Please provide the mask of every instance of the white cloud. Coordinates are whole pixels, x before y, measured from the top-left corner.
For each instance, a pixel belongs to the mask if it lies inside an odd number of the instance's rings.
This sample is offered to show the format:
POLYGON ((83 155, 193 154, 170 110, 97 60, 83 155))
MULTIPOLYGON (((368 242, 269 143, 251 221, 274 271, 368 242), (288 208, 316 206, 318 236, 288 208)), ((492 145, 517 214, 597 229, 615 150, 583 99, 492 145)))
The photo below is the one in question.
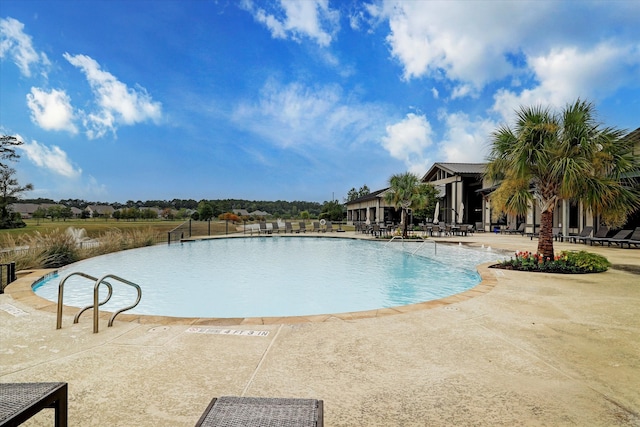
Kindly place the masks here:
POLYGON ((429 165, 430 159, 426 158, 426 151, 433 143, 433 132, 430 124, 424 115, 416 115, 410 112, 402 121, 386 127, 386 134, 382 139, 382 144, 392 157, 403 161, 410 171, 419 175, 423 174, 429 165))
POLYGON ((640 72, 640 45, 615 45, 611 43, 601 43, 589 49, 580 49, 573 47, 553 49, 547 54, 528 58, 539 85, 525 89, 518 93, 505 89, 499 90, 494 97, 493 110, 497 112, 506 120, 512 117, 514 111, 522 105, 545 105, 555 107, 560 107, 579 98, 593 100, 605 97, 627 85, 640 86, 638 79, 640 72))
MULTIPOLYGON (((443 76, 450 80, 463 82, 464 93, 458 89, 458 97, 468 93, 470 87, 478 90, 490 81, 501 78, 513 71, 513 67, 505 58, 504 54, 516 48, 520 39, 519 33, 523 30, 523 23, 532 12, 523 13, 528 6, 519 2, 508 2, 500 3, 500 8, 491 8, 484 2, 420 2, 416 1, 404 2, 386 1, 380 9, 369 8, 381 17, 385 17, 389 20, 390 33, 387 38, 392 54, 402 65, 405 79, 428 77, 439 78, 443 76)), ((544 7, 536 7, 535 14, 544 13, 544 7)))
POLYGON ((352 144, 361 144, 376 140, 376 131, 380 129, 384 116, 382 109, 375 104, 345 103, 339 86, 328 86, 311 88, 298 83, 283 85, 273 80, 266 83, 261 92, 258 102, 243 102, 236 107, 232 117, 235 123, 241 127, 259 135, 265 140, 281 148, 318 147, 347 149, 352 144))
POLYGON ((486 160, 489 139, 492 132, 496 129, 497 125, 494 121, 486 118, 471 120, 467 114, 460 112, 448 114, 442 111, 439 115, 439 119, 445 123, 446 130, 444 139, 438 143, 439 151, 445 162, 459 162, 480 163, 486 160))
POLYGON ((35 141, 28 143, 26 142, 19 146, 18 148, 24 151, 28 159, 33 163, 39 167, 44 168, 56 174, 69 178, 78 178, 82 173, 81 169, 76 169, 71 163, 66 153, 57 146, 48 147, 35 141))
POLYGON ((73 122, 74 118, 74 114, 69 97, 64 91, 54 89, 47 93, 47 92, 38 88, 32 87, 30 94, 27 94, 27 103, 30 110, 32 119, 37 125, 46 130, 50 130, 59 131, 63 130, 76 134, 78 131, 73 122))
POLYGON ((87 134, 89 138, 95 138, 102 137, 108 130, 115 133, 118 124, 131 125, 148 120, 158 121, 162 115, 162 108, 161 103, 153 101, 151 97, 144 88, 138 87, 134 89, 130 88, 110 73, 102 70, 99 64, 91 58, 85 55, 71 55, 65 52, 64 57, 70 63, 83 71, 95 95, 99 110, 96 112, 87 114, 84 122, 88 129, 87 134))
POLYGON ((251 0, 244 0, 241 6, 252 14, 255 20, 265 25, 270 31, 274 38, 286 39, 290 38, 297 41, 302 37, 307 37, 313 40, 319 45, 323 47, 329 46, 339 27, 339 12, 329 8, 328 0, 308 0, 304 1, 294 0, 282 0, 277 4, 273 2, 260 2, 256 4, 251 0), (269 11, 260 6, 270 7, 269 11))
POLYGON ((7 56, 12 59, 19 68, 22 74, 27 77, 31 77, 31 67, 37 65, 42 65, 47 66, 50 64, 47 56, 43 53, 36 52, 32 45, 31 37, 24 33, 24 24, 12 18, 8 18, 4 19, 0 18, 0 58, 3 59, 7 56))

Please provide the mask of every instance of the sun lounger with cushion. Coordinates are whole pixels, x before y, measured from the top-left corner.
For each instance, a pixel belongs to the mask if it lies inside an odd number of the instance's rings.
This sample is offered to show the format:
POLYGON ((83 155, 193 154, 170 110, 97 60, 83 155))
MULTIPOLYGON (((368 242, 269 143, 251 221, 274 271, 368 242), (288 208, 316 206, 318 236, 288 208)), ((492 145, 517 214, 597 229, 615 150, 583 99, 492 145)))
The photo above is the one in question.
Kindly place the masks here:
POLYGON ((633 230, 619 230, 615 235, 611 237, 599 238, 593 238, 589 240, 591 246, 595 243, 597 243, 601 245, 604 245, 604 243, 608 243, 612 241, 620 240, 625 239, 631 235, 632 231, 633 230))
POLYGON ((197 423, 195 427, 204 427, 208 426, 227 427, 244 426, 242 427, 280 426, 323 427, 323 401, 312 399, 272 398, 242 397, 224 396, 217 399, 213 399, 197 423))

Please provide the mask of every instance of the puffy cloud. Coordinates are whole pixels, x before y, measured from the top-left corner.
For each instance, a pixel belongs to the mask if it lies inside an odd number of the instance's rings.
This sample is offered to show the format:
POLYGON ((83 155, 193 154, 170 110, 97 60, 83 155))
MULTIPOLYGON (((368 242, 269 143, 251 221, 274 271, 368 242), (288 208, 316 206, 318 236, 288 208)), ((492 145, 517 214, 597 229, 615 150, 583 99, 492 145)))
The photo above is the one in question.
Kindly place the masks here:
POLYGON ((302 37, 307 37, 315 41, 319 45, 323 47, 329 46, 335 33, 339 26, 339 12, 329 8, 328 0, 310 0, 306 1, 290 0, 280 0, 279 4, 260 1, 259 5, 271 8, 269 11, 257 5, 251 0, 244 0, 241 6, 252 14, 255 20, 263 24, 270 30, 272 37, 284 39, 290 38, 297 41, 302 37))
MULTIPOLYGON (((505 57, 505 53, 517 48, 520 38, 518 34, 523 28, 523 19, 533 13, 523 13, 528 6, 519 2, 510 2, 500 3, 500 8, 488 8, 484 2, 385 2, 379 9, 369 8, 371 12, 388 19, 390 30, 387 40, 392 54, 404 68, 404 79, 425 77, 444 78, 465 83, 457 92, 457 97, 471 93, 470 89, 478 90, 490 81, 504 77, 514 70, 505 57)), ((536 7, 536 14, 543 13, 544 7, 536 7)))
POLYGON ((491 133, 496 129, 498 123, 486 118, 471 119, 467 114, 460 112, 450 114, 442 111, 439 115, 439 120, 443 121, 445 125, 445 137, 438 144, 441 157, 447 162, 464 162, 477 163, 484 162, 488 153, 488 144, 491 133))
POLYGON ((77 129, 73 122, 74 118, 74 114, 69 97, 64 91, 54 89, 48 92, 32 86, 30 94, 27 94, 27 103, 30 110, 32 119, 37 125, 46 130, 52 130, 57 131, 64 130, 74 134, 77 133, 77 129))
POLYGON ((424 115, 416 115, 410 112, 403 120, 392 125, 386 126, 386 134, 382 139, 383 146, 389 152, 392 157, 403 161, 410 171, 419 175, 423 174, 429 165, 430 159, 426 158, 426 151, 433 143, 433 132, 430 124, 424 115))
POLYGON ((97 138, 103 136, 107 131, 115 132, 118 124, 130 125, 148 120, 158 121, 162 115, 162 108, 161 103, 153 101, 151 97, 144 88, 138 87, 134 89, 130 88, 110 73, 102 70, 99 64, 91 58, 85 55, 71 55, 65 52, 64 57, 70 63, 83 71, 95 95, 99 109, 97 112, 86 114, 85 125, 89 128, 87 135, 91 138, 97 138))
POLYGON ((43 53, 38 53, 33 47, 31 37, 24 33, 24 24, 12 18, 8 18, 4 19, 0 18, 0 58, 10 57, 19 68, 22 74, 27 77, 31 77, 31 67, 40 64, 46 66, 50 65, 47 56, 43 53))
POLYGON ((69 178, 78 178, 82 173, 82 169, 76 169, 71 163, 66 153, 57 146, 48 147, 35 141, 28 143, 26 142, 19 146, 18 148, 24 151, 28 159, 37 166, 44 168, 56 174, 69 178))
POLYGON ((554 107, 561 107, 579 97, 585 99, 602 98, 627 85, 639 86, 638 77, 640 73, 640 45, 615 45, 611 43, 601 43, 590 49, 579 49, 575 47, 569 47, 553 49, 547 54, 527 58, 539 85, 524 89, 519 93, 505 89, 499 90, 494 97, 493 110, 497 112, 506 120, 512 117, 514 111, 522 105, 548 105, 554 107))

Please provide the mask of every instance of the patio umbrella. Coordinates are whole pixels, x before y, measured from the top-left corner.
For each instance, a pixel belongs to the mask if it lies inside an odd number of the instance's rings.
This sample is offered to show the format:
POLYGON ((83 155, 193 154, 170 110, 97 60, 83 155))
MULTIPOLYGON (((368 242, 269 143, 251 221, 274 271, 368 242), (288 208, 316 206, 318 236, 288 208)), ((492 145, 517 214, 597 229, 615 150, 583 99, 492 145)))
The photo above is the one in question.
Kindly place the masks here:
POLYGON ((463 223, 464 204, 464 203, 461 202, 460 205, 458 215, 458 221, 461 223, 463 223))
POLYGON ((439 202, 437 202, 435 208, 434 216, 433 221, 434 224, 438 224, 439 222, 438 218, 439 216, 439 202))

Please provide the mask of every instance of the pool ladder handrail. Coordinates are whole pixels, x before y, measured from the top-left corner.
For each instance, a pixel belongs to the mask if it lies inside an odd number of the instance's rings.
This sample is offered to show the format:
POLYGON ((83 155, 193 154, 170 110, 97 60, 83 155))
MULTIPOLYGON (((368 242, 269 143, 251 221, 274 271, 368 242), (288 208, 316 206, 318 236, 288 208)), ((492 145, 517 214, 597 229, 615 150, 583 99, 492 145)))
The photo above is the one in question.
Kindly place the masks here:
MULTIPOLYGON (((415 255, 423 246, 429 242, 433 242, 434 246, 434 254, 437 255, 437 244, 435 240, 424 240, 411 254, 411 255, 415 255)), ((385 247, 387 245, 396 239, 401 239, 403 243, 403 249, 404 247, 404 238, 401 236, 393 236, 390 240, 385 243, 385 247)))
POLYGON ((437 244, 435 240, 424 240, 412 253, 412 255, 415 255, 423 246, 429 242, 433 242, 434 246, 434 255, 437 255, 437 244))
POLYGON ((131 309, 137 306, 141 299, 141 290, 140 286, 132 282, 112 274, 108 274, 99 279, 85 273, 79 272, 75 272, 66 276, 59 284, 57 314, 57 320, 56 329, 61 329, 62 325, 63 293, 66 280, 75 275, 81 276, 90 280, 95 281, 93 296, 94 303, 81 309, 74 317, 74 324, 78 323, 80 315, 90 308, 95 308, 93 312, 93 333, 98 333, 99 329, 99 307, 109 301, 113 292, 112 285, 104 279, 111 278, 135 288, 137 292, 137 298, 134 304, 114 312, 108 322, 108 327, 112 326, 116 316, 123 312, 131 309), (104 283, 108 289, 108 294, 104 301, 99 302, 99 286, 104 283))

